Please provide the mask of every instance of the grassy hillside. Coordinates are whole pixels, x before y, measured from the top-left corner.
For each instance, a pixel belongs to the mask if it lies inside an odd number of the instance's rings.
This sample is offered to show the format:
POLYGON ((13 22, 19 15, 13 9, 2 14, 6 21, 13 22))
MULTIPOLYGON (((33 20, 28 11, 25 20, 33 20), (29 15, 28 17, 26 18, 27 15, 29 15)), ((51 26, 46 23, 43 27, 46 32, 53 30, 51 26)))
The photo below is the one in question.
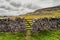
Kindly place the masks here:
POLYGON ((31 18, 29 19, 37 18, 41 18, 48 17, 49 18, 55 16, 56 17, 60 17, 60 6, 54 6, 56 7, 51 7, 47 8, 39 9, 34 12, 28 13, 20 16, 18 17, 22 17, 23 19, 23 17, 27 19, 31 18))
POLYGON ((51 15, 57 13, 55 12, 59 12, 60 14, 60 6, 54 6, 56 7, 51 7, 40 9, 37 10, 33 12, 25 14, 26 15, 41 15, 39 16, 44 15, 51 15))

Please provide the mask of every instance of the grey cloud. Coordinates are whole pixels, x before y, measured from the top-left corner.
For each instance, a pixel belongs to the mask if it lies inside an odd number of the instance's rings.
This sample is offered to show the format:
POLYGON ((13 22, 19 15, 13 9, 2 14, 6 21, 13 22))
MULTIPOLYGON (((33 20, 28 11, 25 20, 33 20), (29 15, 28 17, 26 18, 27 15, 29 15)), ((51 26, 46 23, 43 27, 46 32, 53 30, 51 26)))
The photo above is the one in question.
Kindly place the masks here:
POLYGON ((29 7, 29 9, 39 9, 41 7, 36 6, 33 6, 29 7))
POLYGON ((19 3, 14 2, 10 2, 11 5, 18 8, 19 7, 22 5, 19 3))
POLYGON ((9 2, 11 0, 5 0, 9 2))
POLYGON ((60 5, 60 0, 53 0, 53 4, 56 5, 60 5))
POLYGON ((0 13, 6 13, 6 11, 2 10, 0 10, 0 13))
POLYGON ((0 7, 1 8, 6 10, 17 11, 18 11, 18 9, 14 9, 8 6, 3 6, 5 5, 1 6, 0 7))
POLYGON ((0 16, 13 16, 11 15, 16 16, 18 15, 17 12, 18 11, 9 11, 2 9, 0 9, 0 16))
POLYGON ((26 4, 28 5, 23 5, 27 8, 35 10, 33 9, 37 9, 41 8, 36 5, 30 4, 26 4))
POLYGON ((0 10, 0 16, 3 16, 9 14, 5 12, 7 11, 6 10, 0 10), (6 14, 5 15, 5 13, 6 13, 6 14))

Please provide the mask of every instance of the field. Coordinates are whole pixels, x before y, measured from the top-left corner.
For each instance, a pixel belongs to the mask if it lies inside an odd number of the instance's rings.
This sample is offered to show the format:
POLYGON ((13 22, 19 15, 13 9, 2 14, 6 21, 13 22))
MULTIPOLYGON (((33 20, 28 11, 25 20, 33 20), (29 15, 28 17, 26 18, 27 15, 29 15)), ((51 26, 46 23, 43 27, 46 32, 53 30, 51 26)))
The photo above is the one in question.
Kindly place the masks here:
MULTIPOLYGON (((42 31, 38 33, 32 33, 30 34, 30 38, 27 40, 60 40, 60 30, 52 31, 48 31, 44 30, 46 31, 42 31)), ((26 40, 26 36, 25 33, 16 33, 18 32, 12 33, 5 33, 1 32, 0 35, 0 40, 26 40)))
POLYGON ((57 31, 42 31, 38 33, 34 33, 34 35, 32 32, 31 39, 32 40, 60 40, 60 30, 55 30, 57 31))
POLYGON ((25 33, 20 33, 16 32, 14 33, 6 33, 0 32, 0 40, 25 40, 25 33))

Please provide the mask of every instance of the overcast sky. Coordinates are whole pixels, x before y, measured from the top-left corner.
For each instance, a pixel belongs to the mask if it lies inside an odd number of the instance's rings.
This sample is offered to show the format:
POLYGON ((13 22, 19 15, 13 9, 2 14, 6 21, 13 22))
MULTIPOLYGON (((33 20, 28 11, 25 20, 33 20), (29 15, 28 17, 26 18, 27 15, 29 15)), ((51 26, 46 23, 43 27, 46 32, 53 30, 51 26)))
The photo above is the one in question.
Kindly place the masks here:
POLYGON ((0 16, 15 16, 28 13, 28 12, 32 12, 38 9, 44 8, 51 7, 55 6, 60 5, 60 0, 0 0, 0 16))

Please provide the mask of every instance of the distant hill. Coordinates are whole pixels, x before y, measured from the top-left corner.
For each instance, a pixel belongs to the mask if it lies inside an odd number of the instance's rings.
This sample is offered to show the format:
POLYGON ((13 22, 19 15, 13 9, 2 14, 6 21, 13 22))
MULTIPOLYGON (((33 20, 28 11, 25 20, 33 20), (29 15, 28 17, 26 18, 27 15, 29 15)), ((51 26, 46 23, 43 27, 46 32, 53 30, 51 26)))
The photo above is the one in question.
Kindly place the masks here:
POLYGON ((56 7, 51 7, 40 9, 36 10, 35 12, 31 12, 24 15, 45 15, 52 14, 56 12, 60 12, 60 6, 54 6, 56 7))

